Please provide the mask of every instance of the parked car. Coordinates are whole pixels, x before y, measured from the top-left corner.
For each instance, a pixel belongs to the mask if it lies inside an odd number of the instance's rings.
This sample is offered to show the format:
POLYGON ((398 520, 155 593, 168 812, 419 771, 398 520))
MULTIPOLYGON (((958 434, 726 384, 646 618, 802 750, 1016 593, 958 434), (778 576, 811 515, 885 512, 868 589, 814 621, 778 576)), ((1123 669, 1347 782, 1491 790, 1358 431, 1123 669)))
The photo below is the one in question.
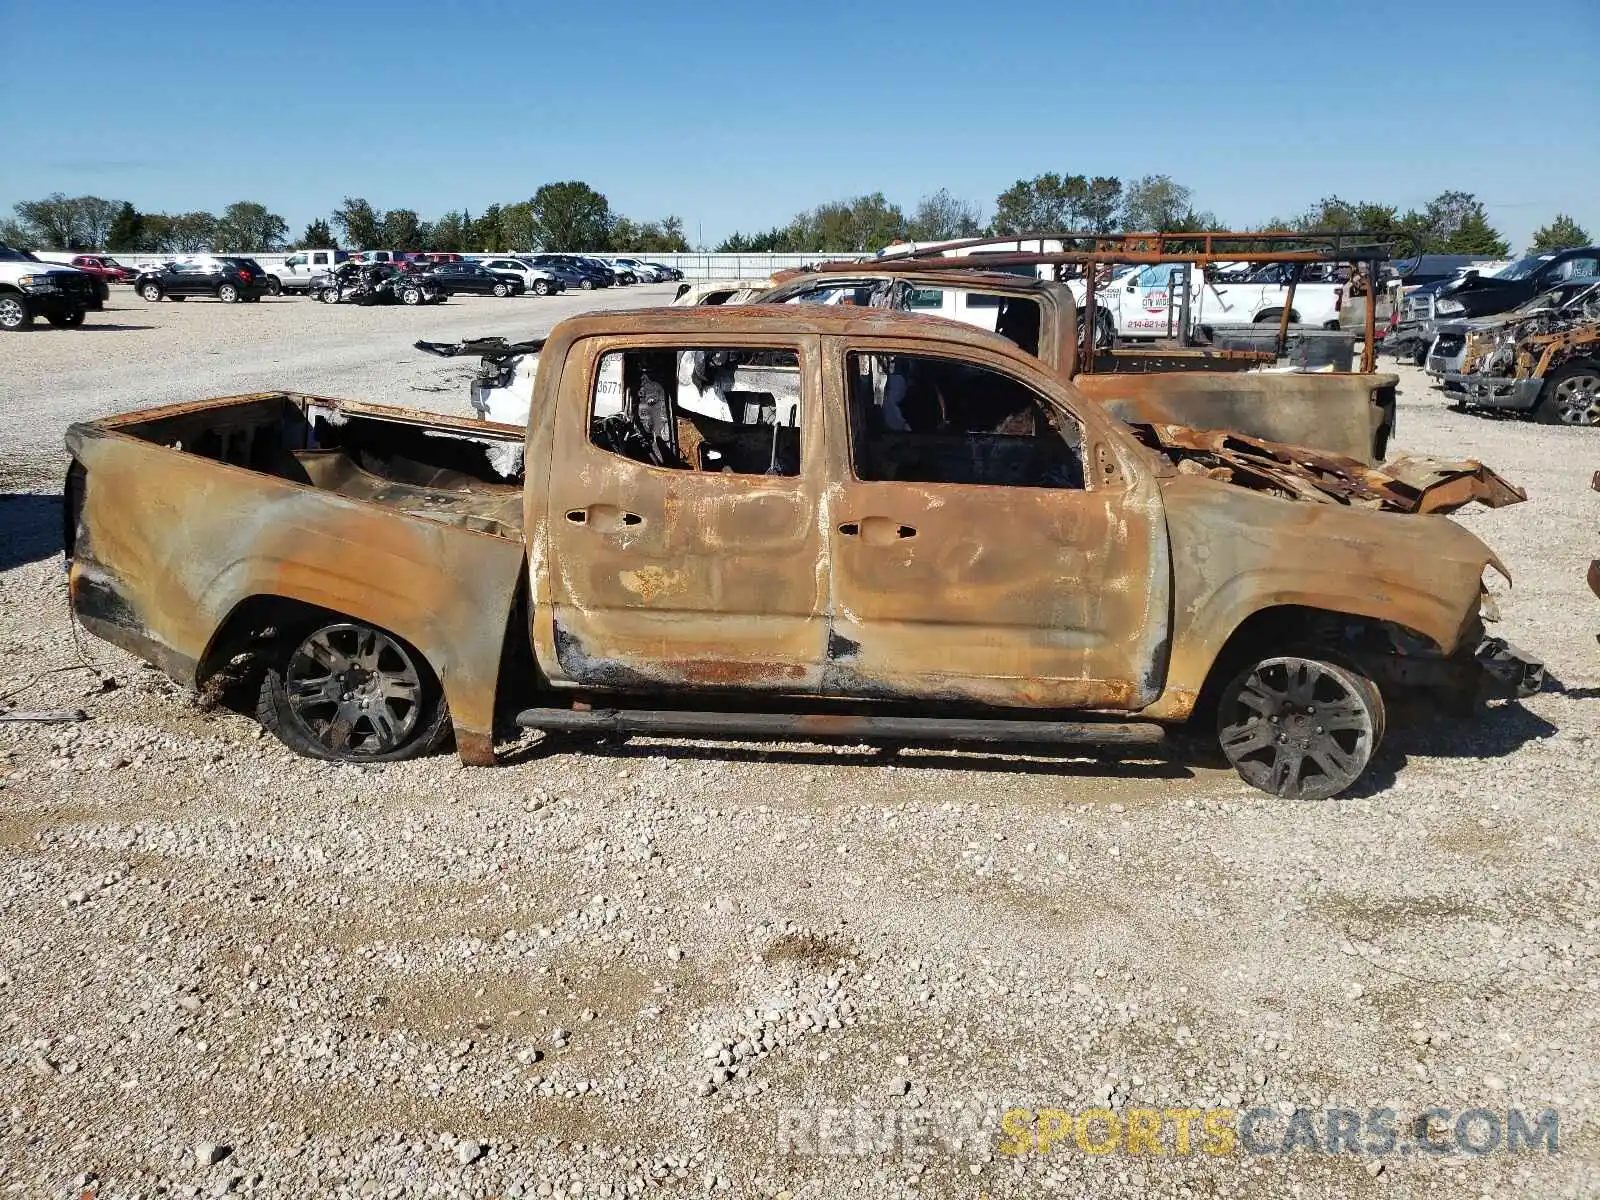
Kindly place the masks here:
POLYGON ((288 256, 280 265, 268 272, 268 294, 308 292, 313 279, 326 274, 350 257, 346 251, 330 248, 301 249, 288 256))
POLYGON ((182 301, 191 296, 213 296, 224 302, 256 302, 270 290, 268 273, 253 259, 241 256, 204 255, 186 259, 142 272, 135 281, 135 290, 148 302, 158 302, 163 299, 182 301))
POLYGON ((676 282, 683 280, 683 274, 680 269, 652 261, 645 264, 658 272, 659 280, 676 282))
POLYGON ((108 283, 130 283, 136 273, 107 256, 92 254, 63 254, 46 253, 36 256, 45 261, 59 262, 73 267, 108 283))
POLYGON ((647 283, 660 282, 665 278, 656 267, 633 258, 624 258, 620 257, 612 260, 613 269, 621 269, 627 274, 631 274, 636 282, 647 283))
POLYGON ((519 259, 507 256, 495 256, 478 259, 478 265, 497 273, 515 275, 523 280, 526 291, 541 296, 562 292, 566 285, 552 270, 531 266, 519 259))
POLYGON ((526 290, 523 278, 518 274, 491 271, 476 263, 462 262, 450 262, 436 265, 429 274, 451 295, 462 293, 492 295, 503 297, 523 294, 526 290))
POLYGON ((548 272, 560 283, 562 290, 578 289, 585 276, 570 265, 554 261, 553 256, 539 256, 522 254, 514 256, 515 260, 530 268, 548 272), (544 262, 537 261, 542 257, 544 262))
POLYGON ((613 277, 613 282, 618 285, 627 286, 638 281, 633 273, 614 262, 591 256, 579 256, 581 260, 598 270, 610 273, 613 277))
POLYGON ((84 272, 65 265, 40 262, 30 254, 0 243, 0 331, 14 332, 28 328, 41 315, 54 327, 82 326, 86 312, 99 309, 100 302, 94 279, 84 272))
POLYGON ((582 290, 591 290, 595 288, 614 286, 617 281, 615 274, 601 264, 579 256, 562 254, 542 254, 531 257, 531 265, 542 267, 556 266, 574 273, 579 278, 576 287, 582 290))

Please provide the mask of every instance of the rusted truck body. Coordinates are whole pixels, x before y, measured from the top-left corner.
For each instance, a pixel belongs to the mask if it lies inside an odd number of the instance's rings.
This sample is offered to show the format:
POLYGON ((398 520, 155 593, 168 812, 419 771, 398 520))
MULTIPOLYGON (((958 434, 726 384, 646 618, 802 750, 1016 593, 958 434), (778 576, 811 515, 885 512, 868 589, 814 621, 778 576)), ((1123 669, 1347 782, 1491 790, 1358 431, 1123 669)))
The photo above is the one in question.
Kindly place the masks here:
POLYGON ((1119 421, 1014 342, 971 327, 871 308, 756 306, 595 314, 563 322, 546 342, 526 429, 286 393, 234 397, 134 413, 72 427, 66 499, 72 605, 85 626, 207 694, 253 698, 258 716, 297 752, 358 762, 410 757, 453 738, 465 762, 491 763, 497 737, 520 728, 815 739, 1148 743, 1203 709, 1244 779, 1282 796, 1331 796, 1360 777, 1383 733, 1383 696, 1403 687, 1512 696, 1537 685, 1538 666, 1482 629, 1480 603, 1493 552, 1443 514, 1465 502, 1512 503, 1521 495, 1478 464, 1409 463, 1376 469, 1356 460, 1119 421), (717 416, 698 409, 700 379, 733 379, 717 416))

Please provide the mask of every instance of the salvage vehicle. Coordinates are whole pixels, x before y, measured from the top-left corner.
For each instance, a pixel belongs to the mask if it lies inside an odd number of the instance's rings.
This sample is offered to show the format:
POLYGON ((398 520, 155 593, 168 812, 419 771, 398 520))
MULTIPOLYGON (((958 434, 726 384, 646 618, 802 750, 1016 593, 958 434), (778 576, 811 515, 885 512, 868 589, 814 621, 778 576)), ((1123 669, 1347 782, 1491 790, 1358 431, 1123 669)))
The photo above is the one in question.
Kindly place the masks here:
POLYGON ((74 327, 83 325, 86 312, 100 309, 102 304, 95 282, 87 273, 67 266, 40 262, 31 255, 0 242, 0 331, 14 332, 29 328, 37 317, 43 317, 54 327, 74 327))
MULTIPOLYGON (((1096 355, 1097 372, 1088 372, 1080 347, 1076 305, 1067 285, 1014 274, 969 270, 918 270, 915 263, 892 266, 868 261, 837 272, 802 273, 752 299, 757 303, 807 306, 863 307, 942 315, 1002 334, 1121 419, 1234 430, 1273 441, 1314 447, 1370 462, 1382 461, 1395 428, 1397 377, 1379 374, 1242 372, 1272 361, 1273 355, 1204 349, 1118 350, 1096 355)), ((505 342, 465 342, 457 353, 480 353, 484 365, 469 384, 469 404, 483 419, 518 425, 527 423, 538 360, 536 353, 507 354, 505 342)))
POLYGON ((402 271, 391 262, 360 262, 353 259, 312 280, 308 294, 314 299, 326 303, 351 303, 364 306, 402 304, 410 306, 441 303, 447 299, 447 292, 434 278, 402 271))
POLYGON ((1464 407, 1529 412, 1541 423, 1600 427, 1600 283, 1598 279, 1563 301, 1519 311, 1517 318, 1464 333, 1459 370, 1440 372, 1440 381, 1459 392, 1464 407))
POLYGON ((1471 270, 1446 285, 1437 293, 1434 308, 1436 318, 1467 318, 1504 312, 1567 280, 1600 280, 1600 247, 1591 246, 1527 256, 1491 276, 1471 270))
MULTIPOLYGON (((1506 329, 1514 325, 1522 327, 1522 332, 1546 332, 1552 324, 1566 317, 1581 317, 1597 307, 1596 297, 1600 295, 1600 280, 1577 279, 1564 282, 1507 312, 1483 317, 1435 321, 1432 343, 1425 361, 1426 372, 1436 380, 1459 374, 1463 368, 1469 335, 1506 329)), ((1458 385, 1447 390, 1459 391, 1458 385)))
POLYGON ((592 313, 561 322, 548 338, 526 429, 278 391, 174 405, 72 426, 64 501, 71 604, 82 625, 211 697, 249 701, 263 724, 299 754, 350 762, 402 760, 454 741, 464 763, 493 763, 496 737, 522 729, 767 740, 774 738, 1156 746, 1170 725, 1205 720, 1241 778, 1280 797, 1328 798, 1358 783, 1385 733, 1385 704, 1412 688, 1447 698, 1523 694, 1539 685, 1539 665, 1484 630, 1485 569, 1505 570, 1484 542, 1443 515, 1472 500, 1511 504, 1524 496, 1480 464, 1409 461, 1381 469, 1223 434, 1120 423, 1015 343, 969 326, 887 311, 768 305, 592 313), (702 412, 708 394, 726 402, 726 420, 702 412))
POLYGON ((275 296, 282 293, 305 293, 310 291, 312 280, 318 276, 326 275, 336 266, 348 260, 349 254, 341 249, 302 249, 290 255, 280 264, 269 272, 267 278, 268 294, 275 296))
POLYGON ((267 273, 254 259, 240 256, 214 255, 198 255, 142 271, 134 281, 135 291, 148 302, 154 303, 166 299, 181 301, 193 296, 212 296, 226 303, 259 301, 270 289, 267 273))
POLYGON ((772 279, 715 279, 681 282, 677 288, 672 304, 685 306, 739 304, 752 302, 755 298, 771 290, 773 286, 772 279))

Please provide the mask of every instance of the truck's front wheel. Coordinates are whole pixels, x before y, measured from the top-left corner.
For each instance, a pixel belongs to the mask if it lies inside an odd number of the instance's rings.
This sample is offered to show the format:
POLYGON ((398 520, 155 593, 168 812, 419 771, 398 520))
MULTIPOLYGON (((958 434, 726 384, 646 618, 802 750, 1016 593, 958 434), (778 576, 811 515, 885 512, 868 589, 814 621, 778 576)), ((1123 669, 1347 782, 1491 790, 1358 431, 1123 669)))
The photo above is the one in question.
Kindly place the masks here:
POLYGON ((24 296, 13 293, 2 293, 0 297, 0 330, 11 331, 21 331, 33 323, 34 315, 24 296))
POLYGON ((1236 676, 1221 693, 1218 715, 1218 733, 1222 750, 1243 780, 1254 787, 1286 799, 1322 800, 1339 794, 1358 781, 1383 738, 1386 711, 1375 683, 1350 668, 1317 658, 1282 656, 1262 659, 1236 676))
POLYGON ((304 634, 288 653, 265 672, 257 704, 257 718, 289 748, 307 757, 349 762, 395 761, 429 753, 441 747, 450 732, 449 716, 440 685, 420 655, 398 638, 362 622, 344 621, 319 626, 304 634))

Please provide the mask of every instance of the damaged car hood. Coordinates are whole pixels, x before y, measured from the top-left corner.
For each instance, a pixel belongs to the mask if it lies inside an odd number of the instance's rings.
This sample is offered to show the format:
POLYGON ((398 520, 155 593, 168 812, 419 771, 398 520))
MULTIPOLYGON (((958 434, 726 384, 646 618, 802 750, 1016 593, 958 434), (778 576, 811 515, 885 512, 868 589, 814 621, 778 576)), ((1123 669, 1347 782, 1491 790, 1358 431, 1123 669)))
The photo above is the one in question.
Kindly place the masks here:
POLYGON ((1244 488, 1302 502, 1334 504, 1393 512, 1449 514, 1474 501, 1495 509, 1527 500, 1527 494, 1478 461, 1405 457, 1375 467, 1347 457, 1306 448, 1275 443, 1227 431, 1198 430, 1176 425, 1134 424, 1134 432, 1147 447, 1166 458, 1179 474, 1203 476, 1244 488))

